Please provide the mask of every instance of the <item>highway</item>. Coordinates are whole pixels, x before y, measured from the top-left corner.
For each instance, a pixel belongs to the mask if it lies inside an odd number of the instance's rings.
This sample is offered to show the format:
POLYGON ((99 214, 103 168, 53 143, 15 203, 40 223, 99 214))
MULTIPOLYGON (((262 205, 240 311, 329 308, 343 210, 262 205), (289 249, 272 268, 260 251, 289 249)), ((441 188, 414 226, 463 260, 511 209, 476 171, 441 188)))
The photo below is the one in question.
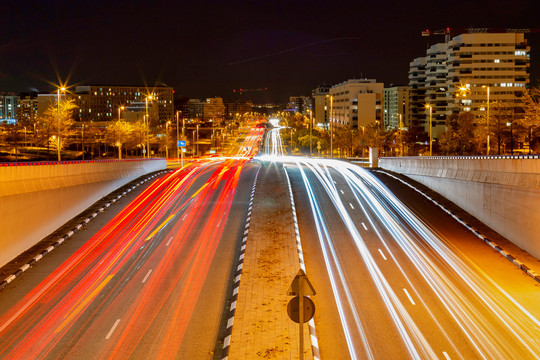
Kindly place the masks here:
MULTIPOLYGON (((283 162, 290 178, 298 213, 298 220, 308 275, 318 292, 314 298, 317 308, 316 322, 322 359, 540 359, 540 322, 492 277, 481 269, 470 259, 453 246, 452 242, 431 228, 401 202, 370 172, 342 161, 293 157, 278 157, 279 150, 273 149, 272 143, 278 134, 274 129, 274 134, 267 136, 265 160, 283 162)), ((450 226, 461 227, 456 223, 450 226)))
MULTIPOLYGON (((244 222, 248 192, 239 192, 237 188, 250 188, 257 168, 248 163, 257 152, 263 129, 253 129, 235 157, 203 160, 188 165, 156 180, 59 267, 0 316, 0 358, 16 359, 59 358, 87 359, 124 358, 144 359, 211 358, 215 347, 230 280, 232 263, 244 222)), ((5 290, 0 296, 10 296, 5 290)))

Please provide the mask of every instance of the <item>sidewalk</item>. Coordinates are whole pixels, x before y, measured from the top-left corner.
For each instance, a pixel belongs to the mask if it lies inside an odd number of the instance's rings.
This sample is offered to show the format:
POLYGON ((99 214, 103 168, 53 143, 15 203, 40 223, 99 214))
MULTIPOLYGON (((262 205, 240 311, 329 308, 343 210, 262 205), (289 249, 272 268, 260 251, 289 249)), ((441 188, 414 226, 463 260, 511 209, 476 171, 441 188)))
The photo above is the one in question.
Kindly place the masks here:
MULTIPOLYGON (((275 165, 261 167, 256 186, 249 230, 246 244, 243 267, 239 288, 231 337, 228 359, 299 359, 299 333, 298 324, 289 319, 287 312, 287 304, 292 297, 285 294, 300 267, 291 206, 286 176, 283 167, 279 168, 275 165)), ((313 359, 307 325, 304 325, 304 359, 313 359)))

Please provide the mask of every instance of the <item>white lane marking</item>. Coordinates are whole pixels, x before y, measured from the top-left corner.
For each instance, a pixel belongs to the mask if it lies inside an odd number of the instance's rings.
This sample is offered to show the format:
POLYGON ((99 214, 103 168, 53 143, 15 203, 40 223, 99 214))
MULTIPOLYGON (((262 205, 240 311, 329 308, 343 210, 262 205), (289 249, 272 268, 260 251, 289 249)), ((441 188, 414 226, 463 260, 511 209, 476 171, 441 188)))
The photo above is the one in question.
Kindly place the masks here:
POLYGON ((118 325, 120 321, 120 319, 117 319, 116 321, 110 330, 105 339, 108 340, 112 335, 118 325))
POLYGON ((184 221, 187 216, 187 213, 182 217, 182 221, 184 221))
POLYGON ((381 249, 378 249, 378 250, 383 258, 384 260, 388 260, 387 259, 381 249))
POLYGON ((353 207, 352 203, 349 203, 350 207, 353 209, 354 209, 354 205, 353 207))
POLYGON ((447 360, 451 360, 450 356, 446 353, 448 352, 443 352, 443 354, 447 360))
POLYGON ((344 194, 343 190, 340 189, 340 191, 343 195, 344 194))
POLYGON ((169 246, 173 238, 172 236, 171 236, 165 246, 167 246, 165 247, 169 246))
POLYGON ((367 232, 368 229, 365 224, 365 223, 362 222, 362 225, 367 232))
POLYGON ((152 269, 150 269, 142 281, 142 283, 145 283, 152 272, 152 269))
POLYGON ((403 290, 409 299, 412 304, 412 305, 416 305, 414 301, 407 290, 408 289, 403 288, 403 290))

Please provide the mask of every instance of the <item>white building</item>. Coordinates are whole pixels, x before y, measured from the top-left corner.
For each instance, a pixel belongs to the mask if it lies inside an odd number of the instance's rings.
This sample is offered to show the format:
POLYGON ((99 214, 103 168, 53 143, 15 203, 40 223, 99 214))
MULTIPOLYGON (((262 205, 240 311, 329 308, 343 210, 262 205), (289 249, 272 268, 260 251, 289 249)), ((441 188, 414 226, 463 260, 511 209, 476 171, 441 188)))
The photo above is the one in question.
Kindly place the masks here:
POLYGON ((429 111, 425 106, 429 103, 432 107, 432 115, 433 137, 437 137, 446 130, 445 121, 448 115, 462 111, 470 111, 476 116, 480 116, 486 111, 489 91, 489 103, 500 102, 509 113, 520 106, 519 98, 529 83, 530 49, 523 33, 516 32, 500 33, 474 32, 454 36, 446 43, 439 43, 432 46, 427 50, 426 56, 417 58, 410 63, 409 77, 410 97, 410 109, 409 120, 412 126, 417 126, 429 133, 429 111), (461 87, 469 89, 460 93, 461 87))
POLYGON ((354 129, 358 129, 376 121, 382 124, 383 93, 384 83, 378 83, 373 79, 351 79, 331 87, 329 93, 331 97, 331 121, 336 124, 346 125, 354 129))
POLYGON ((322 85, 313 90, 312 89, 313 105, 313 115, 316 126, 328 129, 329 119, 330 100, 329 93, 331 86, 327 85, 322 85))

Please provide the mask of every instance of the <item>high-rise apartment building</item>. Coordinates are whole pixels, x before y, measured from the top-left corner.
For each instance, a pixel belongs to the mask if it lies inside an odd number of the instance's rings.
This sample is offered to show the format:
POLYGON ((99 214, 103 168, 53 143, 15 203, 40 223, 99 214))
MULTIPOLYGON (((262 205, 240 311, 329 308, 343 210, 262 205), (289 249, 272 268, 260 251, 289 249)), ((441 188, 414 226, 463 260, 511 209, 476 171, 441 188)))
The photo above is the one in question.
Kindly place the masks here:
POLYGON ((392 86, 384 89, 384 121, 385 127, 391 127, 395 129, 400 128, 400 120, 401 122, 401 126, 408 126, 409 100, 409 86, 392 86))
POLYGON ((382 124, 383 118, 383 95, 384 83, 378 83, 373 79, 351 79, 344 82, 332 86, 329 92, 332 99, 332 105, 331 121, 335 124, 339 124, 348 126, 352 129, 358 129, 376 121, 382 124))
POLYGON ((487 88, 491 89, 489 102, 500 102, 506 110, 511 110, 520 105, 519 98, 529 83, 530 69, 530 49, 523 33, 475 33, 456 36, 448 43, 447 54, 449 97, 449 108, 453 113, 461 110, 470 111, 476 116, 483 114, 487 100, 487 88), (456 98, 455 96, 460 86, 468 86, 470 92, 464 97, 456 98))
POLYGON ((516 110, 515 113, 519 115, 520 97, 529 83, 530 67, 530 49, 523 33, 516 32, 500 33, 476 32, 453 36, 448 42, 435 44, 428 49, 425 57, 419 57, 410 63, 409 77, 410 97, 410 110, 409 119, 412 126, 417 126, 429 133, 429 112, 425 105, 429 104, 432 108, 432 131, 435 138, 445 131, 445 121, 448 115, 462 111, 469 111, 476 116, 480 116, 486 111, 489 91, 489 103, 498 102, 508 111, 516 110), (464 92, 458 97, 460 88, 467 88, 464 92))

